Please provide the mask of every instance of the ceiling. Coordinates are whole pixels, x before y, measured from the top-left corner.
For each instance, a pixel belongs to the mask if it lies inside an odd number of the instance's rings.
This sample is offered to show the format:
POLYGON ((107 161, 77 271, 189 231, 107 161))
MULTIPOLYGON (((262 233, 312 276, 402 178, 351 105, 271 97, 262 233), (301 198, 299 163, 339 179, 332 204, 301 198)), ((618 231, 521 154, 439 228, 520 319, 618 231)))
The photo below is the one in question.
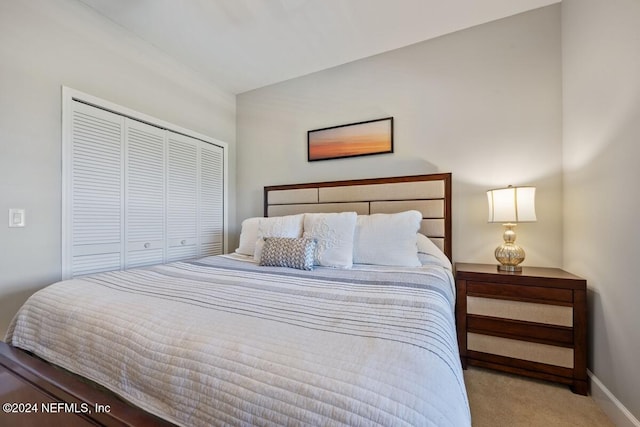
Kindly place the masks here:
POLYGON ((198 0, 79 0, 120 26, 131 32, 224 89, 235 94, 328 68, 505 17, 558 2, 561 0, 198 0))

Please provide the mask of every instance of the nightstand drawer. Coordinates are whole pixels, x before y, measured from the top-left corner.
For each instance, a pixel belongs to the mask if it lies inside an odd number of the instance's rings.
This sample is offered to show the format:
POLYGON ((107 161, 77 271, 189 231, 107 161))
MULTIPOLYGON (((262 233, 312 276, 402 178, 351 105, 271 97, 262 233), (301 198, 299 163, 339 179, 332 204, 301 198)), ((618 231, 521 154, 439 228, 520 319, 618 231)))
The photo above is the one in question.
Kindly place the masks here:
POLYGON ((549 345, 505 338, 471 333, 467 333, 467 346, 468 350, 475 351, 513 358, 563 367, 570 368, 574 368, 574 350, 570 348, 549 345))
POLYGON ((568 306, 563 306, 516 301, 468 296, 467 299, 467 313, 472 314, 533 322, 547 324, 573 327, 573 308, 568 306))
POLYGON ((538 323, 484 316, 467 315, 467 331, 475 333, 510 338, 566 347, 572 347, 574 343, 574 333, 572 328, 563 326, 551 325, 545 325, 538 323))
POLYGON ((557 303, 561 305, 570 305, 573 301, 573 294, 572 290, 546 287, 528 286, 507 285, 500 283, 493 283, 469 281, 467 284, 467 291, 468 295, 488 296, 495 298, 506 299, 513 299, 526 300, 531 302, 552 303, 557 303))

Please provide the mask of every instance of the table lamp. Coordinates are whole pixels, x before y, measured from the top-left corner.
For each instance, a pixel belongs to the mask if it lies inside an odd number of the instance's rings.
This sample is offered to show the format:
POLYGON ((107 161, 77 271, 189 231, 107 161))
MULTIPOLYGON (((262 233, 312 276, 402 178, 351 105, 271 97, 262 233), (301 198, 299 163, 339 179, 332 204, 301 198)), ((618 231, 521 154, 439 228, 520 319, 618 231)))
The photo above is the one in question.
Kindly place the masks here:
POLYGON ((521 271, 522 267, 519 265, 525 258, 525 251, 519 246, 514 243, 516 239, 515 226, 521 222, 536 222, 535 205, 535 187, 527 187, 529 186, 517 187, 509 186, 506 188, 500 188, 487 191, 489 210, 489 215, 488 222, 493 223, 502 223, 505 228, 503 236, 504 243, 496 248, 495 252, 495 256, 499 263, 498 269, 502 271, 514 272, 521 271))

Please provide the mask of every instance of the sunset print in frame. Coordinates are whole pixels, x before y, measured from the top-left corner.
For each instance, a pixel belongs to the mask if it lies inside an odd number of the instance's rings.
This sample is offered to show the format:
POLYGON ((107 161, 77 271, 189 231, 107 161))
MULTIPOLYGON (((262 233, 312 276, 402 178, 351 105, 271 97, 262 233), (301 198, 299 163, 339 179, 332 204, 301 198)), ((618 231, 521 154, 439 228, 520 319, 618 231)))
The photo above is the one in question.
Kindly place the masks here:
POLYGON ((308 131, 308 161, 314 161, 388 153, 393 153, 393 117, 386 118, 330 127, 308 131))

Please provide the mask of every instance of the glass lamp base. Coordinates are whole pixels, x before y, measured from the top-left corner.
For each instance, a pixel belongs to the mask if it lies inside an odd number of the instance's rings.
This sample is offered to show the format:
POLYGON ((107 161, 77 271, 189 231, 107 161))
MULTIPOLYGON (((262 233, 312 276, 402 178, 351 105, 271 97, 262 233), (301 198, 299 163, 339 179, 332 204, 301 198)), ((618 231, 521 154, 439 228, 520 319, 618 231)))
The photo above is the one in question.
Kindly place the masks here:
POLYGON ((525 260, 525 253, 522 248, 512 243, 505 243, 496 248, 494 255, 499 263, 498 268, 501 271, 515 272, 523 270, 521 266, 518 266, 525 260))

